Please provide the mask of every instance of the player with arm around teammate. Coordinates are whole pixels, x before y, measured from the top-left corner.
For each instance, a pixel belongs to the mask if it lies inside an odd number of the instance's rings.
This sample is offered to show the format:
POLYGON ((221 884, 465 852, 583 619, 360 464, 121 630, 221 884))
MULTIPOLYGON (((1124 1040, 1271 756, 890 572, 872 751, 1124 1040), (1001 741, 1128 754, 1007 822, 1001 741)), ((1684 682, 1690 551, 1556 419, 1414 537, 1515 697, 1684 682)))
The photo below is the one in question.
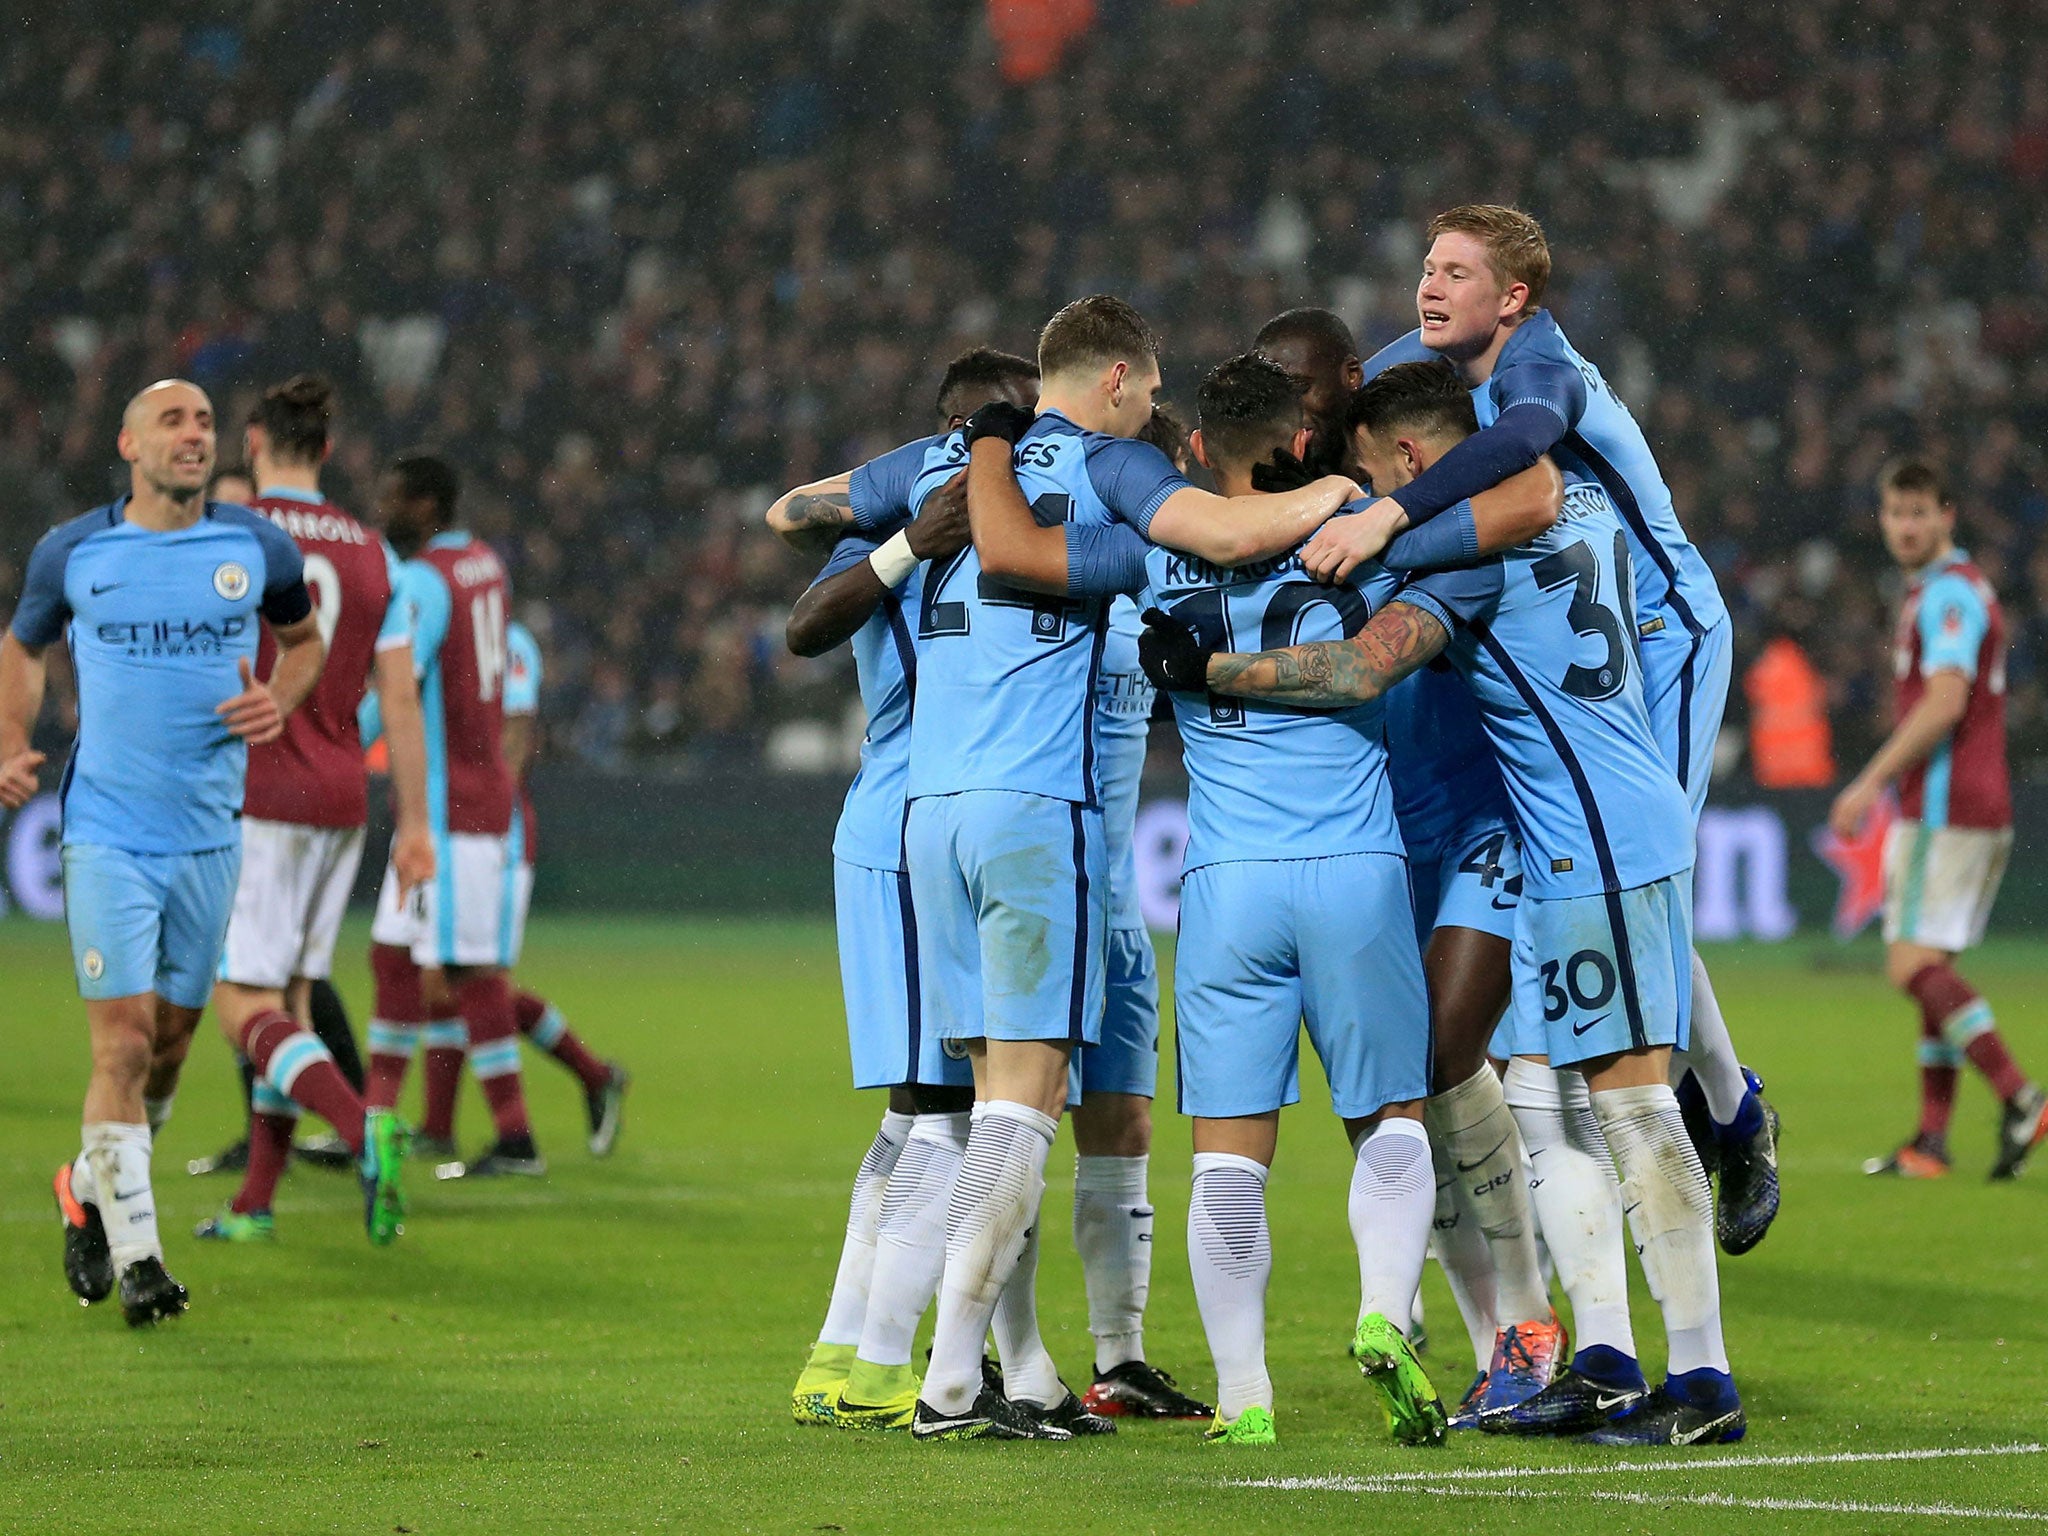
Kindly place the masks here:
MULTIPOLYGON (((1616 1169, 1649 1285, 1663 1310, 1669 1349, 1665 1384, 1649 1392, 1632 1353, 1588 1341, 1583 1317, 1575 1362, 1539 1394, 1497 1417, 1552 1432, 1589 1430, 1596 1443, 1679 1446, 1739 1440, 1746 1425, 1722 1343, 1711 1194, 1669 1084, 1670 1052, 1687 1038, 1691 808, 1658 751, 1628 630, 1628 536, 1600 487, 1580 480, 1567 487, 1565 514, 1550 533, 1468 572, 1463 590, 1414 588, 1383 610, 1351 641, 1210 656, 1202 638, 1168 620, 1155 641, 1176 670, 1227 696, 1326 706, 1382 696, 1399 679, 1443 653, 1472 687, 1522 830, 1525 878, 1513 955, 1517 1056, 1580 1068, 1616 1169)), ((1477 428, 1470 396, 1443 363, 1393 368, 1374 382, 1379 409, 1367 423, 1374 486, 1390 490, 1418 476, 1477 428)))
MULTIPOLYGON (((1452 362, 1473 393, 1482 430, 1394 495, 1412 518, 1473 495, 1549 452, 1566 471, 1596 480, 1612 500, 1627 532, 1636 584, 1634 617, 1646 702, 1661 750, 1698 816, 1704 808, 1732 665, 1732 627, 1711 571, 1682 528, 1664 479, 1640 427, 1594 365, 1575 350, 1542 301, 1551 271, 1551 252, 1538 221, 1517 208, 1470 204, 1436 216, 1417 294, 1419 328, 1366 362, 1368 377, 1397 362, 1441 358, 1452 362)), ((1704 966, 1696 953, 1690 961, 1695 1036, 1678 1063, 1704 1102, 1695 1146, 1720 1182, 1717 1235, 1729 1254, 1745 1253, 1764 1237, 1779 1207, 1775 1112, 1761 1096, 1761 1082, 1737 1058, 1704 966)), ((1311 545, 1304 558, 1319 573, 1340 572, 1351 555, 1341 527, 1311 545)))
MULTIPOLYGON (((427 829, 424 744, 410 649, 392 603, 390 559, 382 541, 319 492, 320 470, 330 451, 331 387, 317 376, 300 375, 264 391, 244 434, 258 492, 251 505, 299 546, 328 658, 319 685, 279 738, 251 751, 242 827, 243 860, 213 1001, 224 1035, 254 1070, 250 1156, 242 1185, 225 1209, 195 1229, 196 1237, 231 1241, 267 1240, 274 1235, 273 1195, 290 1153, 300 1105, 332 1123, 365 1180, 365 1218, 373 1243, 388 1243, 398 1235, 405 1206, 399 1177, 406 1153, 406 1130, 389 1111, 369 1110, 309 1023, 311 983, 329 974, 334 944, 359 864, 369 804, 356 710, 373 684, 390 730, 397 817, 394 860, 408 889, 433 874, 433 848, 427 829)), ((266 638, 259 654, 259 672, 267 672, 273 647, 266 638)))
POLYGON ((139 392, 127 405, 117 446, 131 469, 129 493, 50 531, 32 551, 21 598, 0 647, 0 804, 17 809, 36 791, 41 757, 28 742, 43 700, 46 648, 67 637, 78 679, 80 726, 62 786, 66 912, 79 990, 86 1004, 93 1065, 84 1105, 83 1151, 55 1175, 67 1281, 83 1303, 99 1302, 119 1286, 124 1317, 138 1327, 185 1311, 188 1293, 165 1270, 150 1181, 151 1140, 165 1119, 219 959, 241 858, 238 826, 249 745, 272 741, 317 681, 324 652, 297 548, 279 529, 244 508, 204 500, 217 442, 211 401, 194 384, 168 379, 139 392), (281 658, 266 684, 253 676, 260 618, 274 626, 281 658))
POLYGON ((1957 955, 1981 941, 2008 859, 2013 834, 2005 736, 2005 620, 1995 592, 1954 538, 1956 507, 1938 473, 1921 461, 1887 464, 1879 480, 1881 529, 1888 552, 1909 578, 1893 641, 1898 723, 1890 736, 1835 801, 1829 820, 1838 836, 1853 837, 1889 785, 1898 785, 1902 814, 1887 834, 1884 863, 1887 975, 1921 1009, 1921 1120, 1915 1136, 1889 1157, 1866 1163, 1866 1172, 1912 1177, 1938 1177, 1948 1171, 1947 1129, 1959 1069, 1965 1060, 1978 1069, 2002 1104, 1999 1149, 1990 1177, 2011 1178, 2048 1131, 2048 1093, 2021 1072, 1996 1027, 1990 1006, 1954 968, 1957 955))

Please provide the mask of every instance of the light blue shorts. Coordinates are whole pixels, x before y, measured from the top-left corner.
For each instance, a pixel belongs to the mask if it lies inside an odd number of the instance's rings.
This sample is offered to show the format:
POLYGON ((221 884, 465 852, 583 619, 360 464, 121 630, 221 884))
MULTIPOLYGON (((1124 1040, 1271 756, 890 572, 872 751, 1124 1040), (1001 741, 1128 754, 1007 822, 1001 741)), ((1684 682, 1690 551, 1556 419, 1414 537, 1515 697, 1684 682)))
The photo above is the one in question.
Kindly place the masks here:
POLYGON ((1120 1093, 1150 1098, 1156 1095, 1159 1036, 1159 993, 1156 957, 1149 931, 1142 928, 1113 930, 1109 936, 1103 1025, 1100 1042, 1074 1053, 1069 1072, 1069 1106, 1079 1105, 1085 1093, 1120 1093))
POLYGON ((1329 1082, 1334 1112, 1348 1118, 1367 1116, 1387 1104, 1424 1098, 1428 1092, 1431 1044, 1428 1005, 1410 905, 1406 860, 1396 855, 1367 853, 1315 859, 1217 863, 1189 871, 1183 882, 1175 987, 1180 1110, 1192 1116, 1220 1118, 1262 1114, 1299 1101, 1299 1038, 1303 1023, 1329 1082))
POLYGON ((1682 637, 1659 636, 1642 644, 1646 699, 1658 745, 1690 799, 1696 825, 1705 805, 1732 675, 1732 624, 1725 619, 1688 643, 1682 637))
POLYGON ((1505 940, 1512 939, 1523 882, 1520 842, 1511 825, 1495 815, 1476 818, 1439 844, 1444 853, 1438 861, 1409 863, 1409 875, 1419 945, 1425 948, 1435 928, 1460 927, 1488 933, 1505 940))
POLYGON ((919 940, 918 966, 926 1026, 943 1039, 1050 1040, 1081 1046, 1101 1039, 1107 935, 1103 814, 1075 802, 1022 792, 978 790, 912 800, 906 825, 905 846, 919 940))
POLYGON ((835 905, 840 966, 855 1088, 862 1089, 903 1085, 971 1086, 971 1067, 961 1046, 951 1056, 936 1035, 925 1029, 920 986, 918 932, 911 903, 907 876, 898 871, 870 869, 835 859, 835 905))
POLYGON ((79 993, 86 1000, 104 1000, 149 993, 180 1007, 203 1008, 210 996, 232 912, 241 863, 240 843, 231 847, 187 854, 139 854, 99 844, 66 844, 62 851, 66 915, 79 993))
POLYGON ((1493 1045, 1496 1055, 1545 1055, 1555 1067, 1647 1046, 1685 1046, 1689 1039, 1691 991, 1691 871, 1616 894, 1521 902, 1512 955, 1514 1007, 1493 1045))

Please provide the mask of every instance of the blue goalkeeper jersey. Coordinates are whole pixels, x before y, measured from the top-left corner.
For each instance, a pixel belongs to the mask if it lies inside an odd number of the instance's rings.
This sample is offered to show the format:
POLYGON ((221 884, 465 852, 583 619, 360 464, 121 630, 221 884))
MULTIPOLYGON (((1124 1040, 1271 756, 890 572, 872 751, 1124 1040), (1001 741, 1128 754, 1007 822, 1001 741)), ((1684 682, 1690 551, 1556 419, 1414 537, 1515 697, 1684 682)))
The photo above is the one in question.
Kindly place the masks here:
MULTIPOLYGON (((1539 310, 1509 335, 1489 380, 1472 392, 1482 431, 1400 492, 1399 499, 1412 508, 1448 506, 1506 477, 1503 468, 1484 468, 1491 432, 1502 415, 1522 405, 1549 413, 1563 433, 1547 448, 1561 468, 1597 481, 1613 503, 1630 540, 1637 581, 1635 624, 1645 642, 1686 641, 1726 620, 1728 614, 1711 571, 1682 528, 1669 491, 1640 426, 1598 370, 1573 348, 1549 311, 1539 310)), ((1416 331, 1384 348, 1364 366, 1367 379, 1397 363, 1436 359, 1416 331)), ((1519 455, 1506 470, 1535 457, 1519 455)))
POLYGON ((248 747, 226 729, 217 707, 242 691, 237 661, 256 663, 259 615, 281 625, 297 623, 312 611, 301 554, 291 537, 267 518, 238 505, 208 502, 192 527, 155 532, 125 519, 126 497, 51 529, 33 549, 11 630, 23 645, 39 650, 67 636, 79 693, 79 727, 63 780, 63 839, 68 844, 99 844, 141 854, 183 854, 239 846, 248 747))
MULTIPOLYGON (((917 703, 912 717, 909 784, 911 798, 978 790, 1010 790, 1097 806, 1100 792, 1096 695, 1102 668, 1108 602, 1106 596, 1052 597, 1025 591, 984 576, 972 545, 928 569, 914 627, 920 647, 917 703)), ((1013 452, 1018 481, 1040 524, 1106 527, 1119 522, 1143 532, 1166 498, 1188 485, 1157 447, 1084 430, 1054 410, 1041 413, 1013 452)), ((968 450, 956 433, 928 454, 913 495, 912 510, 966 464, 968 450)))
POLYGON ((1689 869, 1694 860, 1691 807, 1654 737, 1644 697, 1640 661, 1630 623, 1630 542, 1619 515, 1601 488, 1589 480, 1571 480, 1558 524, 1542 536, 1448 581, 1440 577, 1406 588, 1400 597, 1434 612, 1453 632, 1446 654, 1467 680, 1498 761, 1523 844, 1526 895, 1537 900, 1629 890, 1689 869))

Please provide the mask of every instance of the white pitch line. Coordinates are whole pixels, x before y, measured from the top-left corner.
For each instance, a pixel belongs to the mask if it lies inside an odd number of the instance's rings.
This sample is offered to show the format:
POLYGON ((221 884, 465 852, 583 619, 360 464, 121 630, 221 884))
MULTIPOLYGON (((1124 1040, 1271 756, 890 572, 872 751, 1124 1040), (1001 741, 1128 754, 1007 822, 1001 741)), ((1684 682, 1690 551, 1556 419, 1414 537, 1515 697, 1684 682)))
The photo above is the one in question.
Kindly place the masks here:
POLYGON ((2033 1455, 2048 1451, 2042 1443, 2020 1442, 1987 1447, 1931 1448, 1877 1452, 1805 1453, 1777 1456, 1718 1456, 1650 1461, 1593 1462, 1552 1466, 1398 1471, 1364 1477, 1281 1478, 1234 1481, 1231 1486, 1299 1491, 1380 1492, 1405 1483, 1447 1483, 1541 1477, 1595 1476, 1623 1472, 1677 1473, 1730 1468, 1768 1468, 1935 1460, 1939 1459, 2033 1455))
POLYGON ((1667 1507, 1674 1505, 1765 1511, 1789 1511, 1846 1514, 1880 1513, 1913 1516, 1996 1520, 2048 1524, 2048 1512, 2011 1508, 1727 1495, 1722 1493, 1662 1494, 1636 1491, 1499 1488, 1405 1483, 1368 1490, 1383 1493, 1493 1499, 1578 1499, 1631 1505, 1667 1507))

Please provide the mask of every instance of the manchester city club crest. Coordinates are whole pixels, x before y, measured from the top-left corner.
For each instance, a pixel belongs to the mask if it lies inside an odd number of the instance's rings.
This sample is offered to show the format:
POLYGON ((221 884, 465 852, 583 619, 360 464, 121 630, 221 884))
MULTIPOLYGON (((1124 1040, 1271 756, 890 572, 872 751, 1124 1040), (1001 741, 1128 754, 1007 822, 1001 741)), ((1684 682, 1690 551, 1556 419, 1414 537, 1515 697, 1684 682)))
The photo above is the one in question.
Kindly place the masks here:
POLYGON ((87 948, 82 958, 82 970, 89 981, 97 981, 102 978, 105 968, 104 958, 98 948, 87 948))
POLYGON ((239 562, 227 561, 216 568, 212 578, 214 589, 220 597, 231 602, 241 600, 249 591, 250 579, 247 569, 239 562))

